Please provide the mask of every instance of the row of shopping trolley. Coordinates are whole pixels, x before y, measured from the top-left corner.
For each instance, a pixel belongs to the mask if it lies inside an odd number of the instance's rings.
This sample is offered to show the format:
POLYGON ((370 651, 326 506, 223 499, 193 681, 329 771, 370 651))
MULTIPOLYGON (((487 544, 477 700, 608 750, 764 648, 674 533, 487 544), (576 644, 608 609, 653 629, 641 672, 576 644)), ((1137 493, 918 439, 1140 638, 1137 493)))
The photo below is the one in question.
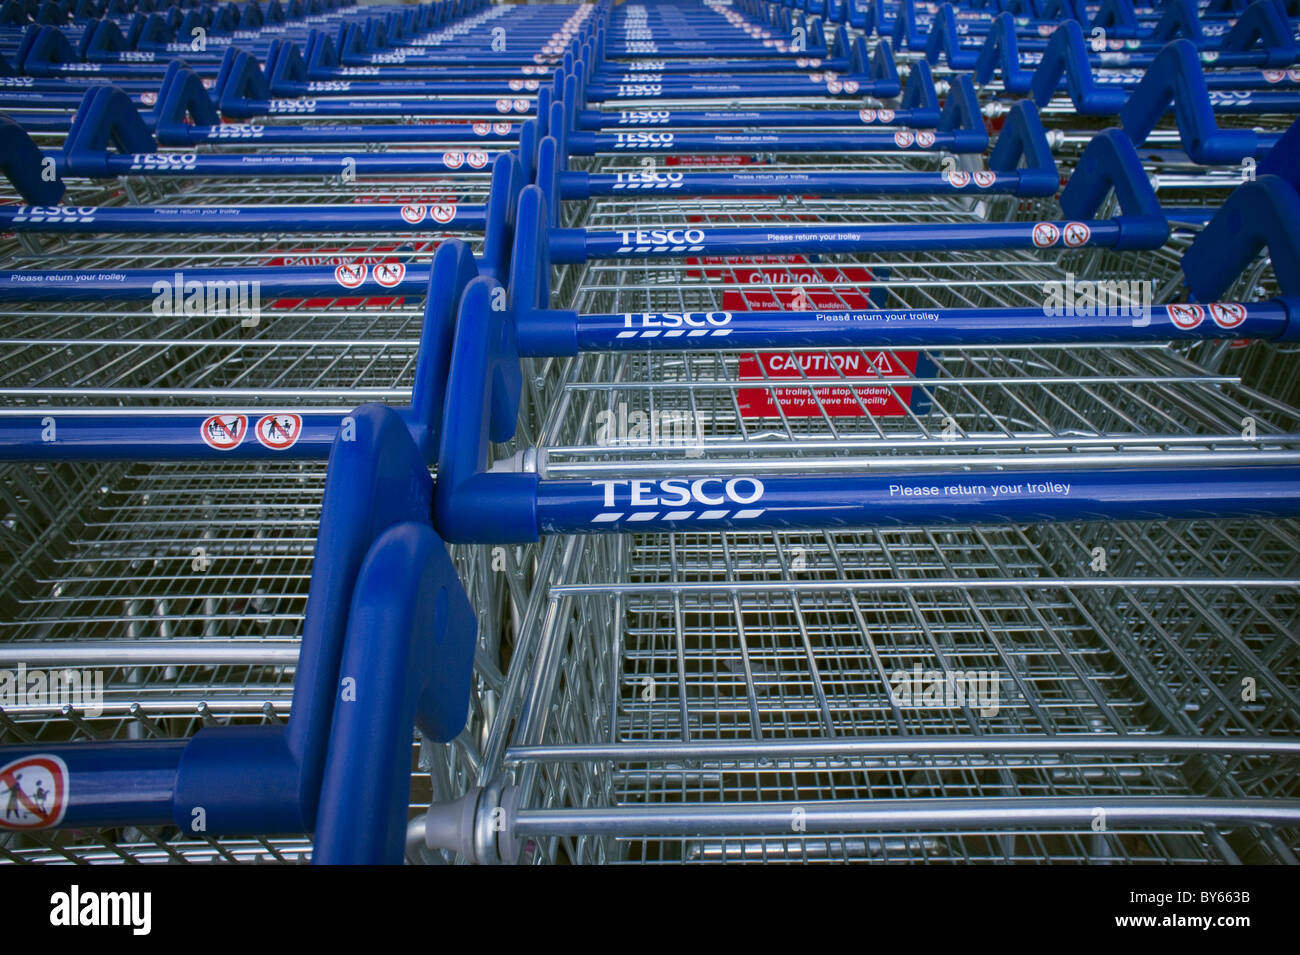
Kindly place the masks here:
POLYGON ((0 489, 0 858, 9 861, 621 862, 874 861, 1294 862, 1297 845, 1300 426, 1293 341, 1300 335, 1300 13, 1281 2, 948 4, 694 0, 654 3, 349 5, 325 3, 24 5, 8 0, 0 24, 0 165, 8 181, 0 216, 0 489))

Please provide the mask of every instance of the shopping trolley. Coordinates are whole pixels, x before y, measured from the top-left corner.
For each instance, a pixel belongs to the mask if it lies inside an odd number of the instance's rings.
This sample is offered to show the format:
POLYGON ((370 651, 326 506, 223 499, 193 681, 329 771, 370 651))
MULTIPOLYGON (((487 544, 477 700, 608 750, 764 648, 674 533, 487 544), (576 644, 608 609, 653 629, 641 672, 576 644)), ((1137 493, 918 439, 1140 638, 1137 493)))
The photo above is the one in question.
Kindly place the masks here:
MULTIPOLYGON (((1148 504, 1124 517, 1178 516, 1179 524, 1025 524, 1049 515, 1041 505, 989 526, 967 525, 955 501, 917 515, 883 495, 856 514, 833 512, 825 490, 807 496, 809 534, 783 514, 764 532, 766 498, 753 497, 777 467, 799 467, 808 488, 826 463, 790 418, 785 434, 724 432, 714 414, 711 435, 620 443, 593 441, 597 407, 647 391, 663 410, 679 405, 678 390, 702 407, 713 389, 737 394, 735 378, 688 354, 575 363, 544 427, 546 449, 520 455, 521 474, 497 465, 436 513, 445 527, 487 526, 483 511, 458 524, 459 508, 482 502, 497 539, 528 532, 526 517, 509 502, 537 481, 535 526, 546 534, 538 583, 526 603, 490 754, 500 761, 464 799, 433 807, 411 838, 479 860, 672 861, 893 860, 1292 861, 1297 808, 1287 788, 1295 757, 1295 701, 1287 686, 1294 650, 1267 665, 1296 612, 1294 522, 1224 521, 1272 509, 1274 488, 1254 483, 1240 509, 1183 503, 1200 492, 1201 473, 1186 487, 1167 481, 1207 449, 1222 465, 1242 412, 1269 415, 1269 446, 1288 450, 1292 502, 1275 513, 1294 517, 1295 411, 1163 352, 1095 348, 1006 348, 963 356, 970 367, 993 366, 950 386, 989 419, 985 435, 936 387, 933 399, 963 416, 960 448, 916 435, 866 435, 833 434, 857 452, 842 469, 919 467, 919 486, 972 481, 982 460, 1021 480, 1017 468, 1086 463, 1089 445, 1137 464, 1159 445, 1172 512, 1148 504), (1219 681, 1258 673, 1275 705, 1239 710, 1219 681), (971 689, 971 673, 1006 684, 1005 699, 971 689), (1045 389, 1063 418, 1052 423, 1030 396, 1045 389), (1150 409, 1149 392, 1164 395, 1163 414, 1125 435, 1150 409), (580 520, 555 519, 590 495, 593 507, 580 520), (1031 416, 1018 435, 1009 407, 1031 416), (961 478, 935 476, 959 460, 961 478)), ((483 438, 445 436, 436 497, 461 477, 447 458, 477 440, 506 438, 500 383, 510 379, 493 350, 484 287, 461 325, 493 357, 466 363, 468 392, 483 407, 483 438)), ((456 355, 448 407, 458 398, 456 355)), ((1076 518, 1104 515, 1097 501, 1076 518)))
MULTIPOLYGON (((449 324, 431 302, 423 315, 391 300, 349 300, 271 268, 262 273, 273 296, 313 296, 232 336, 221 320, 172 318, 170 335, 157 335, 156 320, 121 305, 140 289, 102 288, 96 296, 109 307, 78 316, 27 306, 12 313, 14 355, 11 426, 29 404, 57 422, 51 441, 18 454, 40 465, 10 466, 6 485, 25 526, 12 542, 8 655, 34 666, 74 661, 111 667, 107 706, 92 718, 74 710, 63 720, 41 705, 7 715, 6 742, 33 742, 46 751, 64 736, 175 740, 148 747, 159 775, 209 744, 193 732, 208 723, 232 723, 237 729, 215 735, 207 762, 260 765, 275 785, 260 803, 204 805, 206 829, 158 800, 146 806, 115 803, 111 794, 139 764, 77 744, 65 761, 74 778, 99 779, 107 795, 95 805, 81 805, 64 824, 117 829, 69 839, 31 837, 5 848, 11 858, 269 858, 302 856, 311 846, 305 838, 225 839, 229 834, 298 832, 311 825, 317 793, 323 807, 316 824, 317 846, 350 846, 356 857, 320 850, 321 860, 388 858, 392 832, 400 836, 409 800, 410 718, 405 679, 379 678, 391 701, 397 752, 331 723, 329 700, 342 655, 348 606, 361 557, 389 524, 422 517, 421 551, 400 561, 448 583, 446 559, 427 525, 427 458, 441 389, 426 360, 449 324), (349 799, 358 779, 391 777, 395 783, 362 813, 379 828, 357 831, 349 799), (85 406, 63 414, 53 382, 63 375, 85 406), (398 403, 411 396, 406 413, 349 410, 375 398, 398 403), (338 432, 341 449, 328 471, 313 463, 338 432), (99 423, 91 440, 73 451, 80 424, 99 423), (284 727, 289 685, 302 696, 284 727), (69 483, 89 490, 63 502, 58 495, 69 483), (83 464, 60 463, 62 444, 83 464), (331 772, 325 742, 341 751, 331 772), (165 819, 184 834, 159 835, 165 819), (206 462, 159 466, 157 458, 206 462), (318 657, 296 647, 299 632, 318 657), (313 438, 313 418, 327 422, 313 438), (288 394, 303 407, 283 408, 288 394)), ((465 719, 475 617, 469 617, 469 642, 457 638, 459 666, 440 659, 420 668, 456 685, 418 703, 426 732, 419 757, 427 793, 449 795, 474 761, 472 735, 453 748, 435 747, 433 740, 454 737, 465 719)), ((400 599, 377 601, 381 626, 408 601, 412 620, 428 620, 439 588, 427 578, 402 587, 400 599)), ((499 595, 469 587, 486 634, 500 632, 499 595)), ((99 234, 92 245, 64 251, 69 261, 97 261, 113 272, 112 243, 99 234)), ((502 216, 512 207, 518 164, 503 163, 502 216)), ((452 601, 450 625, 464 634, 467 604, 452 601)), ((460 573, 474 580, 476 554, 459 552, 460 573)), ((399 580, 390 567, 375 573, 385 587, 399 580)), ((410 287, 380 283, 374 290, 411 293, 410 287)), ((205 183, 248 194, 248 184, 205 183)), ((220 786, 218 768, 197 786, 220 786)), ((193 767, 180 766, 176 793, 193 767)), ((201 249, 193 261, 217 258, 201 249)))
MULTIPOLYGON (((452 361, 448 406, 477 407, 481 428, 444 433, 434 517, 442 532, 511 541, 541 536, 538 583, 522 606, 512 666, 478 789, 412 823, 411 843, 450 847, 477 861, 1142 860, 1295 861, 1295 700, 1286 683, 1293 664, 1295 411, 1229 377, 1205 373, 1168 346, 1112 345, 1127 336, 1180 339, 1181 304, 1157 305, 1158 329, 1077 328, 1074 347, 1010 343, 1044 335, 1042 283, 1097 269, 1133 271, 1133 252, 1070 250, 1059 259, 890 253, 852 260, 827 256, 806 269, 840 268, 825 284, 848 314, 845 286, 883 286, 896 311, 860 303, 858 313, 923 320, 955 307, 1009 320, 976 347, 924 347, 943 332, 914 331, 936 373, 898 377, 907 389, 846 417, 821 392, 882 382, 877 361, 855 376, 827 348, 787 379, 742 376, 743 340, 721 341, 717 280, 746 262, 680 261, 689 250, 652 239, 601 274, 608 248, 556 285, 573 310, 550 309, 550 281, 519 274, 533 265, 512 258, 512 318, 489 312, 490 279, 467 291, 452 361), (1163 502, 1091 498, 1082 510, 1002 500, 982 523, 969 505, 986 476, 1013 494, 1070 495, 1055 467, 1103 472, 1114 465, 1150 472, 1163 502), (510 438, 515 397, 536 384, 518 353, 568 353, 532 445, 489 448, 510 438), (876 476, 883 494, 854 497, 862 511, 838 510, 831 474, 876 476), (1238 502, 1192 503, 1217 472, 1250 488, 1238 502), (1273 704, 1239 708, 1240 680, 1258 672, 1273 704), (609 425, 633 416, 660 424, 628 437, 609 425), (780 392, 793 382, 812 414, 793 414, 780 392), (1002 702, 968 681, 994 673, 1002 702), (790 500, 766 497, 783 468, 790 500), (1243 440, 1242 419, 1264 427, 1268 438, 1243 440), (890 273, 848 279, 848 265, 890 273), (640 262, 667 258, 662 279, 640 262), (672 415, 688 423, 684 431, 661 426, 672 415)), ((1242 210, 1283 209, 1271 219, 1277 284, 1290 295, 1295 271, 1285 232, 1295 188, 1266 169, 1259 182, 1241 188, 1183 266, 1161 251, 1142 264, 1159 288, 1195 287, 1193 332, 1223 334, 1206 302, 1254 280, 1234 276, 1258 251, 1260 236, 1241 232, 1242 210)), ((779 308, 742 319, 792 338, 748 339, 787 356, 808 323, 840 316, 779 308)), ((899 342, 882 326, 823 332, 838 345, 868 335, 885 363, 900 364, 899 342)), ((532 188, 522 196, 517 236, 537 227, 542 249, 553 201, 532 188)), ((1221 313, 1228 327, 1256 307, 1253 289, 1221 313)), ((703 232, 734 209, 692 207, 703 232)), ((762 210, 778 230, 799 214, 771 204, 762 210)), ((781 262, 756 271, 798 272, 781 262)), ((754 280, 771 295, 783 282, 754 280)))

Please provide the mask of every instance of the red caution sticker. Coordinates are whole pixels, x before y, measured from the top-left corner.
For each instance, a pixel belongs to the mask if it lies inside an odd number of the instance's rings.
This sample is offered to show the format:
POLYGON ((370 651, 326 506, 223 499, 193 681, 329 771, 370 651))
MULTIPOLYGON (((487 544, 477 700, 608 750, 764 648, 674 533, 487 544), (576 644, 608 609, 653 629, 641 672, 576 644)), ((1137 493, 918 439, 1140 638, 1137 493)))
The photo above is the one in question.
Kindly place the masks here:
POLYGON ((302 420, 300 415, 291 413, 273 413, 262 416, 256 423, 255 432, 258 442, 269 449, 279 451, 288 449, 296 443, 302 433, 302 420))
POLYGON ((1211 303, 1208 307, 1210 315, 1215 323, 1220 327, 1226 329, 1232 329, 1242 324, 1247 316, 1246 306, 1236 303, 1211 303))
POLYGON ((243 440, 246 434, 248 422, 246 416, 237 414, 217 414, 209 417, 203 421, 200 427, 201 438, 210 447, 219 451, 228 451, 238 446, 243 440))
POLYGON ((1087 224, 1080 222, 1071 222, 1066 224, 1063 230, 1063 242, 1067 247, 1076 248, 1085 245, 1091 236, 1090 228, 1087 224))
POLYGON ((1173 304, 1165 307, 1171 322, 1180 329, 1188 330, 1196 328, 1203 320, 1206 312, 1202 306, 1194 304, 1173 304))
POLYGON ((380 285, 386 288, 393 288, 400 284, 405 276, 406 267, 403 263, 397 262, 395 263, 382 263, 374 266, 374 279, 380 285))
POLYGON ((70 776, 67 766, 61 758, 52 754, 37 754, 12 761, 0 768, 0 829, 23 830, 36 830, 57 826, 63 819, 69 802, 70 776))
POLYGON ((335 272, 336 281, 346 289, 356 289, 364 283, 368 272, 368 266, 364 263, 345 263, 337 266, 335 272))
POLYGON ((1057 226, 1049 222, 1041 222, 1034 225, 1032 232, 1032 240, 1034 245, 1040 248, 1046 248, 1055 244, 1060 236, 1060 231, 1057 226))

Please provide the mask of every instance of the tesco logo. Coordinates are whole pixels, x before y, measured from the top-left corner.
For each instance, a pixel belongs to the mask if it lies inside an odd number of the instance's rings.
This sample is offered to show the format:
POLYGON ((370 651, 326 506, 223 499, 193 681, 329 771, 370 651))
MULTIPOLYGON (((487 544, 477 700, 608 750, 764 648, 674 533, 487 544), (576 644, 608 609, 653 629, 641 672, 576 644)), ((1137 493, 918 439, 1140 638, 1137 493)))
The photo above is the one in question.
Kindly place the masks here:
POLYGON ((620 230, 621 241, 623 245, 698 245, 705 241, 705 232, 697 228, 680 229, 620 230))
POLYGON ((668 479, 661 481, 639 479, 595 480, 591 485, 603 488, 603 506, 610 509, 624 503, 634 507, 680 507, 694 504, 715 506, 725 504, 745 505, 754 503, 762 498, 765 488, 761 480, 747 476, 727 479, 719 478, 702 478, 691 481, 684 479, 668 479), (622 503, 616 499, 625 495, 627 499, 622 503))
POLYGON ((650 313, 624 313, 624 328, 642 327, 647 328, 672 328, 689 327, 693 328, 720 327, 729 325, 733 317, 731 312, 722 311, 718 312, 650 313))

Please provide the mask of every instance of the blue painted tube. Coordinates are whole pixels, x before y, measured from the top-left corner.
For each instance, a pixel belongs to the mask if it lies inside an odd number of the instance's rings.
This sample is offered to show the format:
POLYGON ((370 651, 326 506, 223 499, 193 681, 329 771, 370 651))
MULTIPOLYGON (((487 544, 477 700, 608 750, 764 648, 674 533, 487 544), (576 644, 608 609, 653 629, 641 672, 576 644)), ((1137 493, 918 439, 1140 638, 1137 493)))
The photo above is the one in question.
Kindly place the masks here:
POLYGON ((208 411, 191 414, 115 414, 107 411, 103 416, 61 415, 56 411, 0 416, 0 461, 87 460, 224 460, 327 459, 342 418, 340 414, 317 414, 298 411, 236 409, 223 412, 208 411))
POLYGON ((815 95, 840 95, 850 98, 881 94, 882 89, 877 82, 865 76, 849 79, 849 86, 840 79, 838 91, 833 85, 812 83, 806 78, 787 82, 735 81, 719 81, 675 84, 670 82, 614 84, 605 85, 593 84, 586 88, 586 96, 589 101, 662 98, 673 99, 704 99, 722 97, 758 98, 815 95))
POLYGON ((332 267, 288 266, 256 271, 245 268, 186 269, 181 272, 164 269, 85 271, 22 271, 0 272, 0 302, 42 301, 47 302, 78 301, 153 301, 160 293, 161 284, 174 289, 176 282, 221 283, 259 281, 261 299, 265 301, 285 297, 318 297, 341 298, 424 294, 429 276, 429 265, 406 265, 399 278, 387 285, 377 282, 372 264, 351 264, 332 267))
MULTIPOLYGON (((1281 299, 1263 303, 1165 306, 1149 306, 1147 313, 1102 315, 1048 314, 1046 308, 874 310, 783 312, 701 312, 593 314, 576 315, 577 351, 779 348, 796 347, 853 347, 958 346, 962 345, 1097 342, 1187 341, 1207 339, 1288 339, 1300 331, 1290 326, 1292 317, 1281 299)), ((519 333, 521 354, 527 345, 538 347, 522 326, 519 333)), ((1058 312, 1067 309, 1062 290, 1058 312)), ((543 346, 536 354, 556 354, 543 346)))
MULTIPOLYGON (((55 103, 71 105, 75 109, 84 97, 85 91, 93 85, 110 83, 109 78, 91 78, 87 81, 79 82, 62 79, 43 79, 28 77, 0 77, 0 96, 11 102, 13 97, 20 97, 29 105, 43 105, 55 103)), ((134 82, 128 81, 111 81, 114 85, 131 95, 134 100, 142 93, 157 93, 158 83, 151 81, 134 82)))
MULTIPOLYGON (((279 145, 312 144, 337 145, 355 143, 419 143, 436 142, 512 144, 518 140, 519 128, 518 123, 485 121, 477 124, 447 124, 412 126, 396 125, 333 125, 301 126, 254 124, 225 124, 218 126, 187 125, 182 128, 184 142, 162 142, 169 146, 183 146, 216 143, 241 143, 279 145)), ((164 132, 159 130, 159 140, 164 140, 164 132)))
POLYGON ((570 186, 571 173, 561 173, 561 196, 566 199, 583 199, 595 196, 610 196, 641 192, 694 196, 772 194, 832 195, 985 194, 1020 194, 1020 173, 982 173, 978 183, 968 174, 954 178, 938 172, 830 173, 764 172, 760 169, 752 172, 722 173, 665 172, 647 173, 584 174, 570 186))
POLYGON ((221 101, 222 113, 232 118, 243 119, 269 115, 284 116, 363 117, 371 116, 454 117, 478 116, 520 119, 533 115, 536 103, 534 99, 501 97, 495 100, 438 102, 416 99, 367 100, 303 99, 242 99, 226 98, 221 101))
MULTIPOLYGON (((218 234, 260 232, 293 233, 299 232, 422 233, 445 231, 449 226, 430 216, 424 204, 405 206, 344 205, 303 207, 249 206, 97 207, 0 206, 0 229, 27 232, 162 234, 218 234)), ((483 231, 486 223, 486 208, 482 205, 439 205, 442 216, 454 209, 454 228, 458 231, 483 231)))
MULTIPOLYGON (((638 48, 637 44, 608 44, 605 51, 606 57, 636 59, 648 57, 655 59, 698 59, 706 57, 713 57, 743 59, 788 60, 790 56, 779 52, 775 48, 765 47, 760 44, 723 43, 711 41, 700 41, 675 44, 671 47, 663 47, 650 51, 638 48)), ((811 58, 825 58, 829 52, 823 47, 810 48, 802 54, 811 58)))
MULTIPOLYGON (((799 65, 797 60, 786 59, 776 63, 757 60, 736 60, 725 62, 714 60, 668 60, 655 63, 653 73, 676 75, 695 73, 709 75, 741 75, 751 73, 770 73, 780 71, 813 71, 848 72, 852 58, 845 56, 826 58, 812 58, 805 67, 799 65)), ((594 71, 593 79, 608 82, 617 82, 619 78, 628 75, 622 63, 601 63, 594 71)), ((653 63, 655 54, 647 54, 653 63)), ((638 65, 635 69, 642 70, 644 66, 638 65)))
POLYGON ((890 132, 864 130, 855 132, 787 133, 686 133, 641 131, 604 134, 579 132, 569 134, 568 143, 572 155, 660 152, 679 154, 748 151, 781 152, 902 151, 921 152, 943 150, 958 152, 981 152, 988 143, 981 133, 929 131, 922 138, 909 129, 890 132))
POLYGON ((292 97, 308 97, 340 92, 355 96, 399 96, 415 94, 432 97, 465 95, 500 96, 530 96, 530 92, 512 90, 507 79, 481 81, 461 80, 433 82, 412 77, 406 80, 361 81, 357 80, 334 81, 281 82, 272 88, 277 95, 292 97))
POLYGON ((580 110, 576 116, 579 130, 594 131, 610 127, 635 127, 642 128, 660 126, 713 129, 746 126, 823 129, 838 125, 935 127, 941 115, 938 110, 907 109, 889 110, 746 110, 724 111, 700 110, 640 110, 605 112, 597 110, 580 110))
POLYGON ((1252 114, 1285 113, 1292 114, 1300 112, 1300 94, 1292 93, 1263 91, 1259 92, 1247 92, 1237 95, 1214 91, 1209 95, 1215 114, 1252 114))
MULTIPOLYGON (((54 743, 43 747, 30 744, 0 747, 0 769, 16 760, 47 759, 66 770, 66 808, 57 826, 68 828, 131 825, 173 825, 173 799, 181 758, 187 744, 185 740, 137 741, 54 743)), ((8 797, 8 783, 0 780, 0 786, 8 797)), ((51 795, 49 804, 52 809, 57 795, 51 795)))
MULTIPOLYGON (((609 233, 574 229, 551 229, 552 260, 559 265, 602 258, 672 257, 684 254, 739 255, 840 253, 1046 247, 1035 244, 1035 229, 1040 235, 1057 236, 1049 245, 1061 245, 1062 230, 1075 223, 1058 221, 1043 223, 988 223, 893 225, 829 228, 805 226, 721 229, 686 227, 629 230, 609 233)), ((1118 247, 1122 227, 1115 221, 1088 221, 1088 236, 1075 246, 1118 247)))
POLYGON ((359 150, 356 156, 333 154, 251 154, 226 156, 188 153, 156 153, 123 155, 104 154, 99 156, 74 155, 66 157, 65 168, 73 174, 93 178, 115 178, 119 176, 236 176, 270 178, 354 174, 358 176, 445 173, 486 173, 492 157, 484 151, 456 151, 461 159, 449 161, 444 154, 368 154, 359 150))
POLYGON ((818 529, 911 525, 1017 523, 1048 521, 1225 519, 1278 519, 1300 517, 1300 467, 1246 467, 1191 468, 1173 466, 1158 468, 1100 469, 1047 469, 807 475, 693 475, 676 478, 537 482, 537 514, 540 533, 649 532, 740 529, 818 529))

